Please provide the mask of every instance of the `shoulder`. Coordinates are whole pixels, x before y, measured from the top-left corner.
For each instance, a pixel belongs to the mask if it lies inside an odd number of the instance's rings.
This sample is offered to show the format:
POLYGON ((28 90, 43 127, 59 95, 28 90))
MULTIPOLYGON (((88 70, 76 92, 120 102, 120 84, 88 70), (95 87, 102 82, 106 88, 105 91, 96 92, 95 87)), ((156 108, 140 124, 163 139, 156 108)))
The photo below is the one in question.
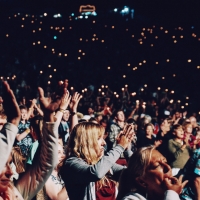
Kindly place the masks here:
POLYGON ((84 160, 75 156, 71 157, 70 157, 66 159, 64 164, 66 165, 64 166, 69 166, 70 167, 71 166, 75 166, 80 167, 82 165, 88 165, 84 160))
POLYGON ((146 200, 146 198, 145 198, 141 195, 137 193, 128 193, 124 198, 123 196, 122 200, 146 200))

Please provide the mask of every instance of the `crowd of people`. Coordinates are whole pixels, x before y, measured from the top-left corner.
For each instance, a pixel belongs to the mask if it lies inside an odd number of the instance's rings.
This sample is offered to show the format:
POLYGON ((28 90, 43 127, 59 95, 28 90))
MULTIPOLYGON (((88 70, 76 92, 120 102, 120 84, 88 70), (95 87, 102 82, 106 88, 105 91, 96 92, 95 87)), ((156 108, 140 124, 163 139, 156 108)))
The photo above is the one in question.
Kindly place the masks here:
POLYGON ((28 9, 4 11, 0 18, 1 35, 0 40, 1 47, 0 54, 0 125, 0 200, 121 200, 200 200, 200 118, 198 84, 200 64, 196 51, 199 47, 199 31, 196 25, 188 23, 184 25, 155 23, 136 14, 134 19, 130 15, 120 14, 120 9, 104 12, 97 12, 97 16, 87 16, 82 13, 74 12, 68 13, 64 12, 60 13, 54 8, 38 11, 33 13, 28 9))
POLYGON ((116 101, 111 96, 109 89, 104 97, 95 96, 90 86, 83 95, 73 90, 68 90, 69 86, 68 79, 58 83, 54 92, 45 91, 39 86, 38 91, 38 97, 18 101, 8 82, 3 81, 3 93, 0 104, 0 160, 0 199, 12 200, 17 199, 33 199, 40 200, 44 199, 73 200, 132 200, 152 200, 156 198, 166 200, 182 200, 200 200, 200 127, 198 114, 180 110, 178 106, 170 104, 166 96, 148 97, 146 104, 142 98, 133 103, 127 87, 116 101))

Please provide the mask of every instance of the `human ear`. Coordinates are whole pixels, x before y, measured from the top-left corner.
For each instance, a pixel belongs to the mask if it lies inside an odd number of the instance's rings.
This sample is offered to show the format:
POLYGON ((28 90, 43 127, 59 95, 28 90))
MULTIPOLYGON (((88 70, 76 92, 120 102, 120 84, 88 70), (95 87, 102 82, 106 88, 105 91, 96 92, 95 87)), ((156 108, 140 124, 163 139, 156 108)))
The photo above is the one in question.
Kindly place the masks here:
POLYGON ((148 186, 148 185, 142 178, 138 177, 136 179, 137 184, 141 186, 141 187, 146 189, 148 186))

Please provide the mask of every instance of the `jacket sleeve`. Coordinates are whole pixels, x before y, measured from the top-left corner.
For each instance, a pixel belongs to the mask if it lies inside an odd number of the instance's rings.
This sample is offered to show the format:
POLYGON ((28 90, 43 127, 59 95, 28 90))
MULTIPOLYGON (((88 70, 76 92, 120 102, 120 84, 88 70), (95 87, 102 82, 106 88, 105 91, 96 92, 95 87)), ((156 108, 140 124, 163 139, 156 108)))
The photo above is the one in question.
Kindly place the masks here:
POLYGON ((112 124, 110 127, 110 131, 108 136, 110 141, 110 142, 114 143, 116 140, 117 134, 118 134, 115 129, 115 125, 112 124))
POLYGON ((176 191, 171 190, 167 190, 165 193, 165 195, 164 200, 180 200, 178 193, 174 192, 176 191))
POLYGON ((32 166, 23 174, 17 182, 16 186, 19 191, 22 195, 25 200, 27 200, 32 199, 43 186, 51 174, 53 170, 57 163, 58 157, 57 159, 58 153, 57 141, 58 139, 58 124, 56 123, 44 123, 43 126, 42 133, 43 135, 40 147, 40 152, 37 153, 39 153, 38 162, 34 162, 32 166))
POLYGON ((70 158, 65 162, 65 174, 64 176, 69 180, 71 180, 71 182, 78 183, 84 183, 95 182, 99 180, 105 176, 106 174, 111 168, 115 163, 123 152, 124 148, 119 145, 115 147, 102 157, 97 163, 93 165, 89 165, 81 159, 76 157, 70 158))
POLYGON ((0 133, 0 174, 8 159, 12 149, 14 141, 15 141, 16 134, 18 133, 18 127, 11 123, 6 123, 3 128, 1 132, 0 133))
POLYGON ((171 156, 172 154, 174 158, 177 159, 183 152, 183 151, 180 147, 176 147, 172 140, 169 140, 168 145, 168 149, 171 154, 171 156))

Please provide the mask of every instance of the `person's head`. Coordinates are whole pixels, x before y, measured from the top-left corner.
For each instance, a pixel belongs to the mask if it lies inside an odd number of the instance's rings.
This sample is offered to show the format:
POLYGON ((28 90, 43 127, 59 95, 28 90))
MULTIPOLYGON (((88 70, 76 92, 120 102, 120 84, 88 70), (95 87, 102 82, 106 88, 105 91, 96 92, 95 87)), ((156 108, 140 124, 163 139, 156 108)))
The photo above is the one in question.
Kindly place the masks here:
POLYGON ((161 124, 161 129, 165 129, 165 131, 170 131, 171 125, 172 127, 173 122, 171 118, 165 118, 161 124))
POLYGON ((144 123, 146 124, 150 123, 152 119, 151 116, 147 115, 145 115, 144 118, 144 123))
POLYGON ((25 106, 20 106, 21 116, 21 120, 26 120, 27 118, 27 107, 25 106))
POLYGON ((145 128, 146 136, 151 138, 153 134, 154 129, 154 125, 150 123, 149 123, 145 125, 145 128))
POLYGON ((192 124, 190 123, 185 123, 185 125, 183 127, 185 133, 193 134, 192 133, 192 124))
POLYGON ((119 193, 117 199, 120 200, 126 193, 131 192, 142 191, 145 193, 150 194, 154 194, 154 198, 156 196, 160 199, 159 197, 164 195, 166 189, 163 186, 163 182, 165 178, 170 177, 172 176, 172 172, 170 167, 167 163, 166 158, 151 146, 147 147, 144 147, 137 150, 131 157, 129 161, 127 169, 125 169, 122 173, 119 184, 119 193))
POLYGON ((89 115, 93 115, 94 114, 94 110, 93 107, 88 107, 88 113, 89 115))
POLYGON ((12 156, 10 155, 6 163, 6 164, 3 169, 0 173, 0 193, 3 192, 5 192, 10 185, 11 183, 11 177, 13 174, 11 167, 12 160, 12 156))
POLYGON ((69 110, 65 110, 63 114, 62 121, 68 122, 67 121, 69 120, 70 114, 69 110))
POLYGON ((193 116, 192 116, 189 118, 193 128, 195 128, 197 125, 197 121, 195 117, 193 116))
POLYGON ((177 119, 181 117, 180 112, 177 110, 175 113, 175 118, 177 119))
POLYGON ((103 115, 100 113, 96 113, 95 116, 95 118, 98 123, 101 123, 99 122, 103 119, 103 115))
POLYGON ((125 116, 123 110, 117 110, 114 115, 116 121, 119 122, 124 122, 125 120, 125 116))
POLYGON ((93 164, 97 163, 99 159, 103 156, 104 152, 104 147, 106 143, 105 142, 103 138, 105 130, 101 125, 92 123, 93 122, 83 122, 78 124, 73 128, 73 129, 70 136, 69 142, 67 148, 67 156, 74 155, 84 160, 89 164, 93 164))
POLYGON ((182 125, 177 124, 173 126, 172 129, 173 134, 175 138, 182 139, 184 138, 184 132, 182 126, 182 125))

